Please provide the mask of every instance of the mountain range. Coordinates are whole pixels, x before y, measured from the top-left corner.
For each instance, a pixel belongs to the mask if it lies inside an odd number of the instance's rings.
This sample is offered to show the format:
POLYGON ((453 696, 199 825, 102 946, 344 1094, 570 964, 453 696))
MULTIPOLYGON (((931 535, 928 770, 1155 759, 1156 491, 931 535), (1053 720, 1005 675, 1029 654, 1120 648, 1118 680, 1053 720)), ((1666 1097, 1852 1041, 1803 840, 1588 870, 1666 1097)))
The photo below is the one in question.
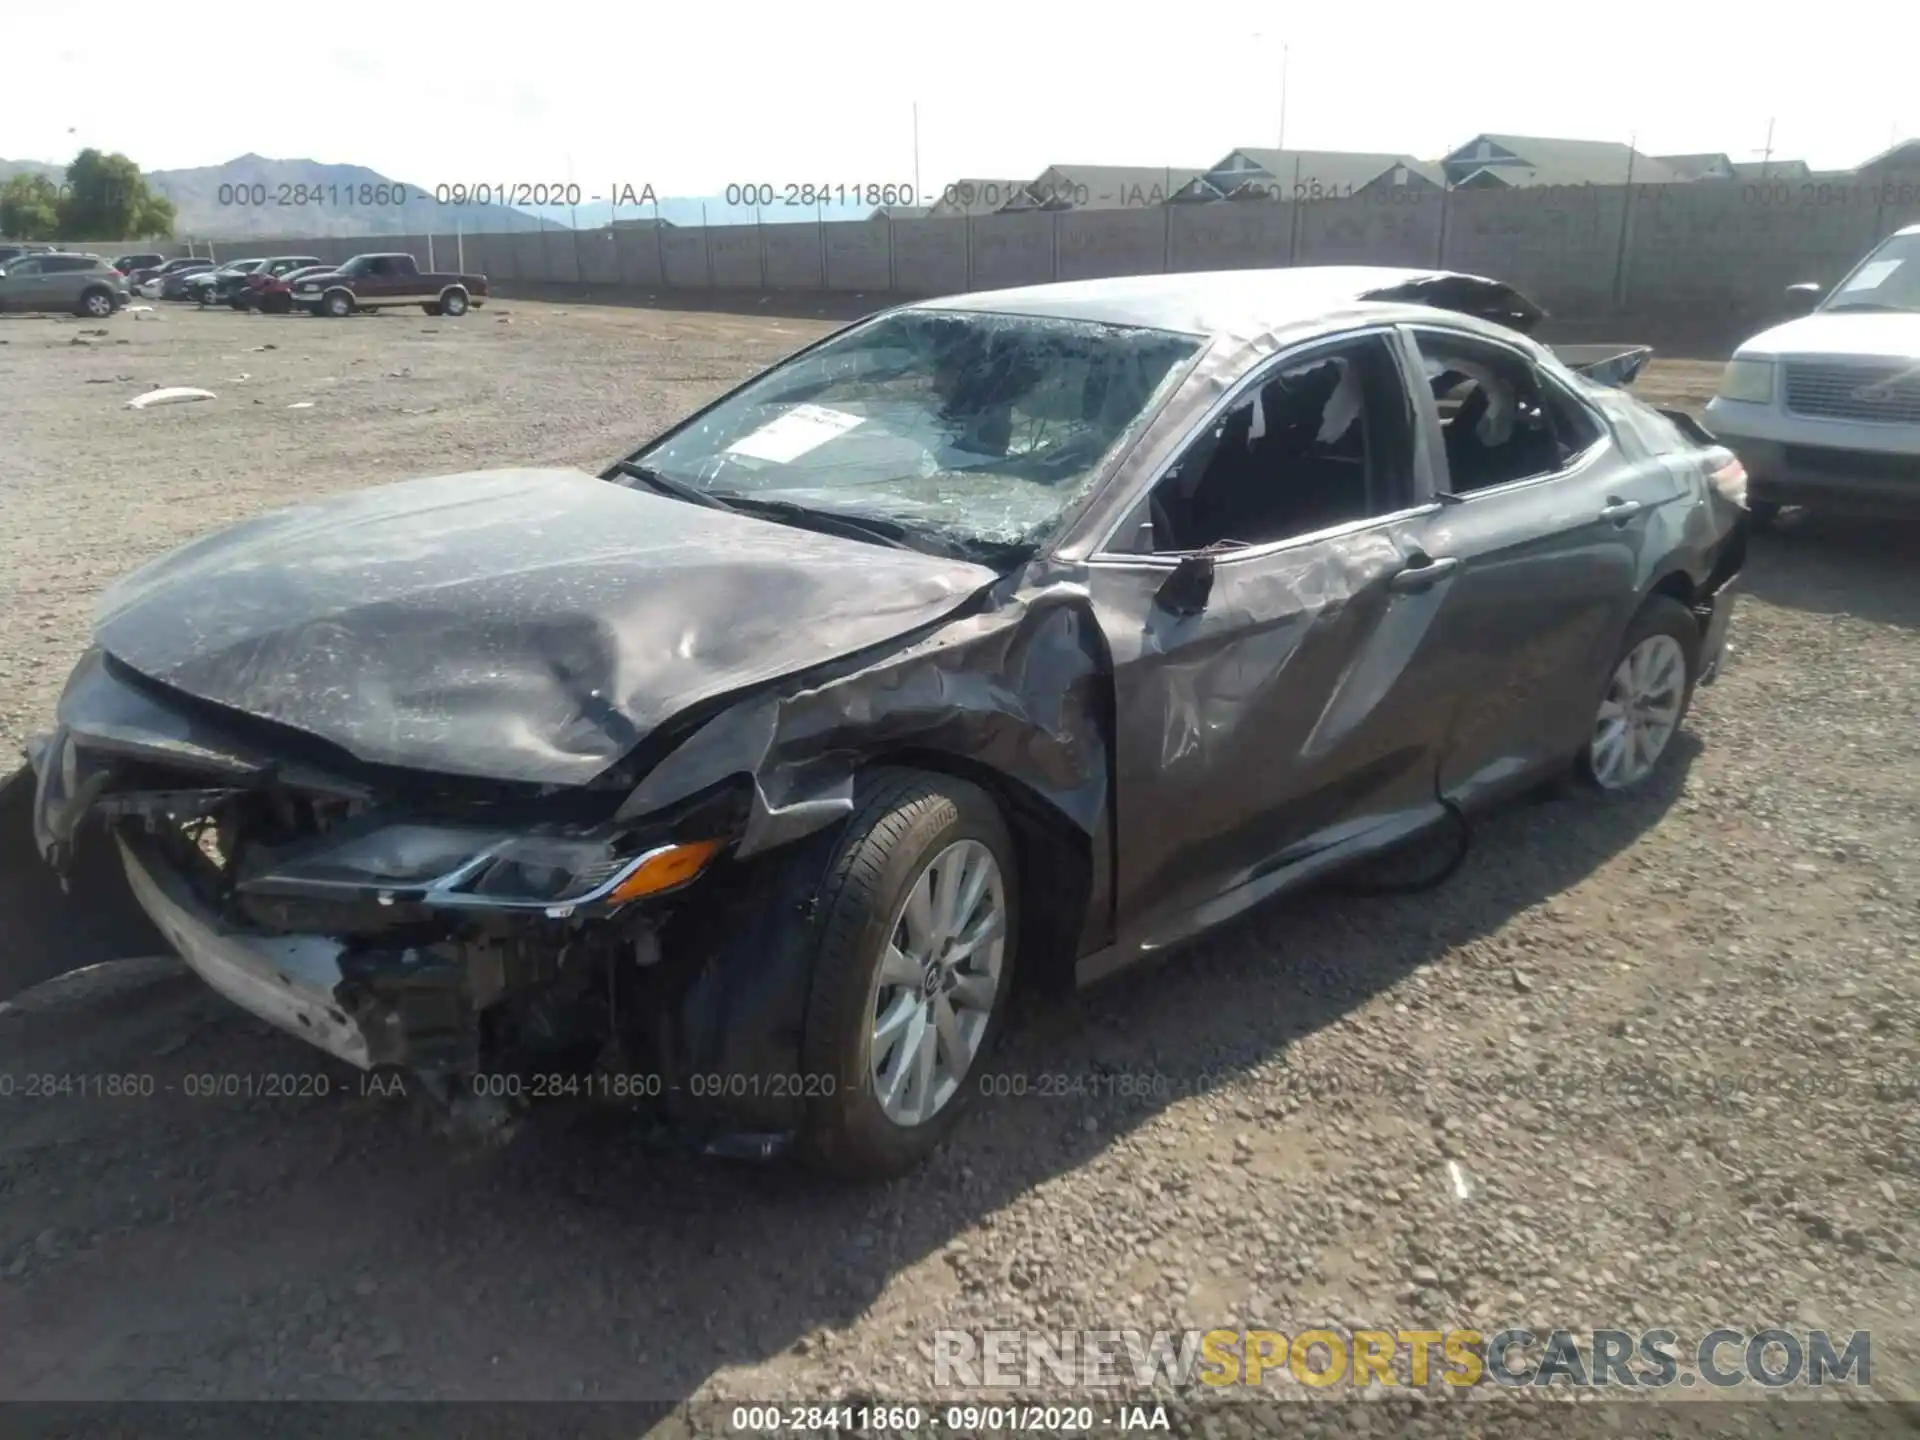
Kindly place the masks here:
MULTIPOLYGON (((364 166, 327 164, 307 159, 273 159, 249 153, 219 165, 145 172, 152 190, 174 202, 177 239, 228 239, 403 234, 499 233, 549 229, 596 228, 617 220, 657 219, 678 226, 863 219, 875 207, 857 202, 787 205, 779 192, 768 205, 728 203, 728 196, 656 196, 644 183, 581 183, 578 204, 439 203, 435 188, 394 181, 364 166)), ((0 184, 20 171, 44 175, 58 184, 64 180, 65 166, 43 162, 0 160, 0 184)))
MULTIPOLYGON (((240 239, 250 237, 449 233, 457 228, 480 233, 565 228, 558 223, 500 204, 445 206, 436 202, 433 188, 394 181, 364 166, 322 163, 308 159, 273 159, 249 153, 219 165, 144 172, 151 190, 173 202, 176 212, 175 238, 240 239)), ((31 161, 0 161, 0 184, 18 172, 40 173, 60 184, 66 172, 63 166, 31 161)))

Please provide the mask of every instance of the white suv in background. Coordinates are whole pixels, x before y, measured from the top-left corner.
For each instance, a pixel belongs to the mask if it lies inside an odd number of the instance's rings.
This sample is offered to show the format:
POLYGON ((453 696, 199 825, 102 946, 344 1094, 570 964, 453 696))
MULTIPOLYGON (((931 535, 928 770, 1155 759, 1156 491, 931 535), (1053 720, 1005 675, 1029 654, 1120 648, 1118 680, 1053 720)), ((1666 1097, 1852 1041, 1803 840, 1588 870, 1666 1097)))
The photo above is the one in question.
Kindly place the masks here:
POLYGON ((1761 333, 1738 347, 1706 412, 1708 427, 1739 456, 1749 475, 1749 503, 1757 524, 1769 524, 1783 504, 1875 514, 1920 513, 1920 226, 1914 224, 1885 239, 1823 299, 1818 284, 1789 286, 1789 302, 1812 306, 1811 312, 1761 333))

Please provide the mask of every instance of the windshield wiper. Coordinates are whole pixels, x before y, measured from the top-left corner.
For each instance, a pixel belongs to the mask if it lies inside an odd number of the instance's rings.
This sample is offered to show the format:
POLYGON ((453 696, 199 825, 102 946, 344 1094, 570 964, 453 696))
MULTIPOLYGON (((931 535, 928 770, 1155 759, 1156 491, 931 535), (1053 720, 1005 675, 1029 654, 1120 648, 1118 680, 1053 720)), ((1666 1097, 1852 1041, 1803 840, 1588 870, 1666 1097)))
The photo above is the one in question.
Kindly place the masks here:
POLYGON ((724 502, 729 508, 774 519, 800 523, 810 528, 901 549, 918 549, 905 538, 910 532, 908 527, 892 521, 811 507, 797 502, 757 498, 728 493, 724 502))
POLYGON ((1869 301, 1833 305, 1826 307, 1826 313, 1856 312, 1905 313, 1908 307, 1880 302, 1869 301))
POLYGON ((610 468, 621 474, 638 480, 659 493, 704 507, 732 511, 735 506, 700 488, 667 476, 652 468, 622 459, 610 468))

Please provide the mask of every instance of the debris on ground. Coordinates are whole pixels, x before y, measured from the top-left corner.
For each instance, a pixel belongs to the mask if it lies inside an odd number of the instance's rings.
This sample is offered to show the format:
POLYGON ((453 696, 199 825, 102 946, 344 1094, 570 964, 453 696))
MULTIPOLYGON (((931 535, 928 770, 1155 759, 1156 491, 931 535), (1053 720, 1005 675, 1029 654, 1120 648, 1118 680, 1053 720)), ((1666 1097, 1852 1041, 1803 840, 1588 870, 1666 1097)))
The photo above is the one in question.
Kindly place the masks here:
POLYGON ((143 409, 155 406, 204 400, 211 400, 217 398, 214 392, 193 387, 164 387, 144 393, 127 402, 128 408, 143 409))

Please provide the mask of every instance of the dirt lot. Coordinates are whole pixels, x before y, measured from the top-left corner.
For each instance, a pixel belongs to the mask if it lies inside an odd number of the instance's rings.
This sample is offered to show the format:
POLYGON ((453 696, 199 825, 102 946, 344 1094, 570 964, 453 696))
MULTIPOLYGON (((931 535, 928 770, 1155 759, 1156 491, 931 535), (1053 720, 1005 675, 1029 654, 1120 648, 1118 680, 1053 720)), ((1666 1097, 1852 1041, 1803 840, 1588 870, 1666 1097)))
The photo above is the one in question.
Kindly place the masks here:
MULTIPOLYGON (((1664 789, 1628 803, 1556 800, 1514 809, 1481 826, 1465 868, 1436 893, 1364 901, 1321 894, 1284 903, 1164 966, 1025 1021, 998 1066, 1030 1093, 984 1103, 924 1173, 869 1192, 645 1152, 616 1118, 554 1114, 499 1151, 422 1134, 408 1107, 357 1093, 354 1075, 241 1016, 169 961, 122 966, 62 980, 0 1013, 0 1397, 648 1398, 928 1393, 936 1326, 1481 1325, 1674 1327, 1688 1344, 1711 1327, 1872 1330, 1875 1390, 1920 1395, 1920 912, 1919 529, 1811 519, 1757 545, 1728 673, 1700 698, 1664 789), (190 1098, 194 1076, 323 1076, 326 1096, 190 1098), (29 1075, 153 1077, 152 1098, 26 1097, 29 1075)), ((514 462, 598 465, 729 380, 818 333, 820 323, 516 302, 448 322, 406 313, 336 322, 163 311, 108 322, 0 319, 0 741, 9 750, 47 719, 106 580, 201 531, 263 508, 370 482, 514 462), (202 385, 216 401, 139 413, 122 402, 152 385, 202 385)), ((1718 367, 1656 364, 1641 390, 1702 402, 1718 367)))

